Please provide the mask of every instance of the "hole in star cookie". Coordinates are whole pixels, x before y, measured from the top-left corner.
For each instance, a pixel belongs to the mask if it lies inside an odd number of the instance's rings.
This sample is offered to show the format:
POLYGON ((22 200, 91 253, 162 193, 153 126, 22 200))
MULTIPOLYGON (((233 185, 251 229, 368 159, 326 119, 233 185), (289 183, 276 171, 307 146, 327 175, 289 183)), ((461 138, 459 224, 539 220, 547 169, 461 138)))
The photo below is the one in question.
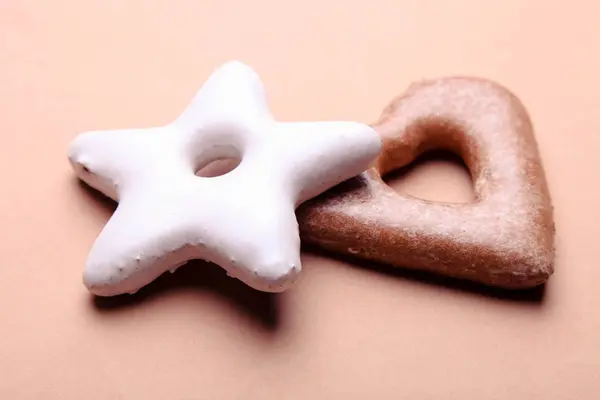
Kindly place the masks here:
POLYGON ((225 158, 220 158, 209 163, 196 171, 196 176, 210 178, 224 175, 234 170, 239 165, 241 161, 241 157, 227 157, 225 158))
POLYGON ((230 173, 240 165, 243 157, 243 153, 240 149, 238 143, 225 135, 221 135, 217 138, 212 140, 207 140, 207 142, 195 157, 194 164, 194 172, 196 176, 206 178, 218 177, 230 173))
POLYGON ((383 177, 384 181, 398 193, 405 193, 425 200, 458 203, 470 203, 475 201, 475 197, 472 180, 468 168, 460 157, 451 152, 438 150, 424 153, 412 163, 407 166, 391 172, 383 177))

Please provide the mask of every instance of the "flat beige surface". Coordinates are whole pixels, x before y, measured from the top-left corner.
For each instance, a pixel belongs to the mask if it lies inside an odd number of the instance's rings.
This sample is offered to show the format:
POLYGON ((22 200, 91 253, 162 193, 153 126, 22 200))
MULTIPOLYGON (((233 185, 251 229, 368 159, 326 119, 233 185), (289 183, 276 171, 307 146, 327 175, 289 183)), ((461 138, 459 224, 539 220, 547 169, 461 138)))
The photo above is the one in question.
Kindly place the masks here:
MULTIPOLYGON (((600 392, 600 302, 598 153, 600 149, 600 105, 599 6, 587 0, 331 1, 116 1, 32 1, 2 0, 0 4, 0 175, 4 194, 0 198, 0 399, 511 399, 597 399, 600 392), (383 106, 413 80, 458 74, 483 76, 503 83, 522 98, 533 118, 556 209, 558 259, 555 273, 544 292, 510 296, 462 285, 348 264, 311 252, 304 254, 304 275, 295 288, 278 297, 258 293, 225 276, 221 269, 196 262, 154 283, 133 297, 95 302, 81 284, 81 273, 90 246, 114 207, 77 185, 66 159, 67 144, 80 130, 161 125, 177 115, 217 64, 235 57, 253 66, 263 77, 275 117, 283 120, 340 119, 374 122, 383 106)), ((468 176, 458 164, 440 160, 415 169, 393 183, 399 190, 435 200, 468 200, 468 176)))

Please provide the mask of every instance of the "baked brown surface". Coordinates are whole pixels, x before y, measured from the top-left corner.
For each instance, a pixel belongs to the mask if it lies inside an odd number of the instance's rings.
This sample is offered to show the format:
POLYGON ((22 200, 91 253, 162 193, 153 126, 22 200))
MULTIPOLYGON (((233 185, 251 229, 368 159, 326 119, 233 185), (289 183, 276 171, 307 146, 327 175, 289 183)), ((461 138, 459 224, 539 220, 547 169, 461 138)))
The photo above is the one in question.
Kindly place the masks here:
POLYGON ((380 118, 373 126, 382 135, 383 149, 374 168, 301 207, 297 213, 303 240, 330 250, 392 265, 424 270, 506 288, 527 288, 544 283, 553 272, 555 227, 551 200, 531 121, 525 108, 518 98, 505 88, 494 82, 478 78, 450 77, 413 84, 385 108, 380 118), (439 149, 451 151, 462 157, 471 172, 476 200, 468 205, 433 202, 399 194, 385 184, 381 177, 410 163, 425 152, 439 149))

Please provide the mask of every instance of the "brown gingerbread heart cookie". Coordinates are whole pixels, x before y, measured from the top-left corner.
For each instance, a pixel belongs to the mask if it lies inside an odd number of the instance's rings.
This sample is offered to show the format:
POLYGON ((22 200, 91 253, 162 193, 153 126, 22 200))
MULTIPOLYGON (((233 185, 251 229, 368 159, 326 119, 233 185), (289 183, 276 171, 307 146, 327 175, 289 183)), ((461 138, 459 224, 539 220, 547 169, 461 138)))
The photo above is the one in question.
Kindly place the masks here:
POLYGON ((385 108, 379 120, 373 126, 382 136, 383 150, 373 168, 304 204, 297 211, 302 240, 336 252, 396 266, 430 271, 452 277, 470 280, 493 286, 516 289, 536 286, 547 281, 553 272, 555 229, 552 204, 531 121, 525 108, 517 97, 505 88, 491 81, 477 78, 452 77, 422 82, 411 86, 385 108), (474 184, 475 202, 467 204, 454 204, 428 201, 399 194, 384 183, 381 176, 407 165, 423 153, 435 149, 449 150, 462 157, 469 169, 474 184))

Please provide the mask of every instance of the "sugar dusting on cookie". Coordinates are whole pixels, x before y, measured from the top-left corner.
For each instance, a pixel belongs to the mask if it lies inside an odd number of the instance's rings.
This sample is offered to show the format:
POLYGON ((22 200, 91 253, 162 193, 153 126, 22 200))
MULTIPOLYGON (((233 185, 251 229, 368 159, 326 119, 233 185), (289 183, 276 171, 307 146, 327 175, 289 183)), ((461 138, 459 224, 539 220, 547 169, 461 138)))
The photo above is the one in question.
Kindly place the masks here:
POLYGON ((509 288, 526 288, 544 283, 553 273, 555 228, 551 198, 531 121, 525 108, 516 96, 501 85, 485 79, 464 77, 450 77, 413 84, 385 108, 379 120, 373 126, 383 138, 383 151, 372 169, 307 203, 297 211, 302 240, 333 251, 396 266, 424 270, 494 286, 509 288), (424 152, 435 149, 449 150, 461 156, 470 170, 474 185, 476 201, 468 204, 452 204, 428 201, 398 194, 381 180, 381 176, 409 164, 424 152))

